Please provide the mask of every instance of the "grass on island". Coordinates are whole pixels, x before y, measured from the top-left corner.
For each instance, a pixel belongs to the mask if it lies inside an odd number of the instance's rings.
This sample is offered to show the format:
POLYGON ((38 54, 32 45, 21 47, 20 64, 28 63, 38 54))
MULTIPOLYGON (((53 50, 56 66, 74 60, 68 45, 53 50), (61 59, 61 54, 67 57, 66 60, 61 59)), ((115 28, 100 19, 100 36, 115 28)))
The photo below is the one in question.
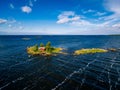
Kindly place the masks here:
POLYGON ((88 54, 100 53, 104 53, 109 51, 108 50, 97 48, 93 48, 91 49, 85 49, 77 50, 74 52, 74 56, 75 55, 88 54))
POLYGON ((62 48, 58 48, 52 47, 50 42, 49 41, 46 45, 46 47, 42 42, 39 47, 37 44, 33 46, 27 48, 27 53, 33 55, 46 55, 44 56, 51 55, 57 53, 63 53, 60 51, 64 50, 62 48))

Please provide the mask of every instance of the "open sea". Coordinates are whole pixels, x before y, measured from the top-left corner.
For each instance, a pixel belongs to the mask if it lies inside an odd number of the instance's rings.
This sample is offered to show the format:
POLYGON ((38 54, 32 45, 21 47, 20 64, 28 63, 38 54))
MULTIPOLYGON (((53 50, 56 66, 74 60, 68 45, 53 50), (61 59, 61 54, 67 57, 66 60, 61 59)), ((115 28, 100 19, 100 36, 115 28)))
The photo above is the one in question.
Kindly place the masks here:
POLYGON ((71 35, 61 35, 57 36, 53 35, 36 35, 32 36, 28 35, 25 36, 23 35, 19 36, 0 36, 0 90, 120 90, 120 36, 90 36, 88 35, 84 36, 76 35, 77 36, 71 35), (41 56, 31 56, 30 58, 26 51, 26 48, 35 44, 40 44, 40 42, 46 43, 51 40, 52 46, 57 47, 61 47, 65 49, 64 52, 70 53, 66 55, 62 54, 55 56, 53 56, 49 57, 49 58, 41 56), (83 48, 101 48, 105 49, 110 48, 114 48, 119 49, 115 52, 99 53, 74 56, 73 52, 78 49, 82 49, 83 48))

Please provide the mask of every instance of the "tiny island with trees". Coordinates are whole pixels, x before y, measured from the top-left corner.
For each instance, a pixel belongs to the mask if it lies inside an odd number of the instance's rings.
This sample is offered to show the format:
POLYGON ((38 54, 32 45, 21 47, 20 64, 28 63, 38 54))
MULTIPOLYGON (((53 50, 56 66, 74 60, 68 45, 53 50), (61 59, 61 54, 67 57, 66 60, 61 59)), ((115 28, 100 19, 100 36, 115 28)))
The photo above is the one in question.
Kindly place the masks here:
MULTIPOLYGON (((37 43, 36 45, 29 47, 27 47, 27 53, 31 55, 36 55, 49 56, 59 54, 68 54, 64 52, 62 52, 63 48, 58 47, 58 48, 51 46, 51 42, 47 42, 47 44, 45 45, 42 43, 40 43, 39 47, 37 43)), ((77 55, 90 54, 101 53, 105 53, 109 51, 110 51, 114 52, 118 50, 117 49, 111 48, 108 49, 94 48, 83 49, 85 48, 79 50, 75 50, 73 54, 73 55, 77 55)))
POLYGON ((52 46, 51 47, 51 42, 47 42, 47 44, 45 45, 42 43, 40 43, 39 47, 37 43, 36 45, 29 47, 27 47, 27 53, 31 55, 37 55, 48 56, 59 53, 62 53, 62 50, 64 49, 60 48, 56 48, 52 46))

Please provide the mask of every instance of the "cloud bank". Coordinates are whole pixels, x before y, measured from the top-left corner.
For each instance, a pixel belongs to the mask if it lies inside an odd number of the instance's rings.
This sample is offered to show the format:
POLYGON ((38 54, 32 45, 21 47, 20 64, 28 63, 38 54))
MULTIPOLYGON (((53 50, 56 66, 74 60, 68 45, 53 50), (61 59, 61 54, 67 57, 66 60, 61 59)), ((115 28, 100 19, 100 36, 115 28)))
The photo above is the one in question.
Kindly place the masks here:
POLYGON ((118 0, 105 0, 103 4, 106 11, 107 10, 106 12, 101 12, 94 10, 90 9, 85 11, 86 10, 82 10, 82 12, 83 14, 79 14, 79 15, 74 12, 76 11, 64 11, 58 15, 58 19, 56 23, 59 24, 67 24, 71 26, 77 27, 81 28, 78 30, 88 30, 89 32, 89 30, 93 31, 91 30, 95 31, 93 30, 99 31, 99 32, 104 30, 105 31, 107 32, 107 30, 112 31, 120 31, 120 1, 118 0), (93 18, 91 20, 86 16, 84 14, 87 14, 90 13, 94 16, 92 16, 93 18), (109 13, 107 12, 111 12, 111 14, 107 15, 105 15, 109 13), (99 18, 94 18, 94 17, 98 17, 99 18), (83 17, 85 18, 80 18, 83 17))
POLYGON ((80 19, 80 16, 76 15, 75 12, 71 11, 66 11, 62 12, 58 17, 58 19, 57 23, 59 24, 71 22, 76 21, 80 19))
POLYGON ((0 24, 6 23, 8 21, 5 19, 1 19, 0 17, 0 24))

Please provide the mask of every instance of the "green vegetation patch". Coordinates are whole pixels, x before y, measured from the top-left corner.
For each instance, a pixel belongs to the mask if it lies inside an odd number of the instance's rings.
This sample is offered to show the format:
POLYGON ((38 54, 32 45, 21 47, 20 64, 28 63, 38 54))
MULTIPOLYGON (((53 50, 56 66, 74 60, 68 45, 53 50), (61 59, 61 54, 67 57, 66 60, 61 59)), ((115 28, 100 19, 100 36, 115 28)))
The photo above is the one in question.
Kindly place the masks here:
POLYGON ((100 53, 104 53, 109 51, 108 50, 97 48, 93 48, 91 49, 85 49, 77 50, 74 52, 74 56, 75 55, 88 54, 100 53))
POLYGON ((51 42, 48 42, 45 46, 42 42, 39 47, 37 44, 33 46, 27 48, 27 53, 33 55, 42 55, 47 56, 48 55, 52 55, 56 53, 63 53, 60 51, 64 50, 61 48, 56 48, 51 46, 51 42))

